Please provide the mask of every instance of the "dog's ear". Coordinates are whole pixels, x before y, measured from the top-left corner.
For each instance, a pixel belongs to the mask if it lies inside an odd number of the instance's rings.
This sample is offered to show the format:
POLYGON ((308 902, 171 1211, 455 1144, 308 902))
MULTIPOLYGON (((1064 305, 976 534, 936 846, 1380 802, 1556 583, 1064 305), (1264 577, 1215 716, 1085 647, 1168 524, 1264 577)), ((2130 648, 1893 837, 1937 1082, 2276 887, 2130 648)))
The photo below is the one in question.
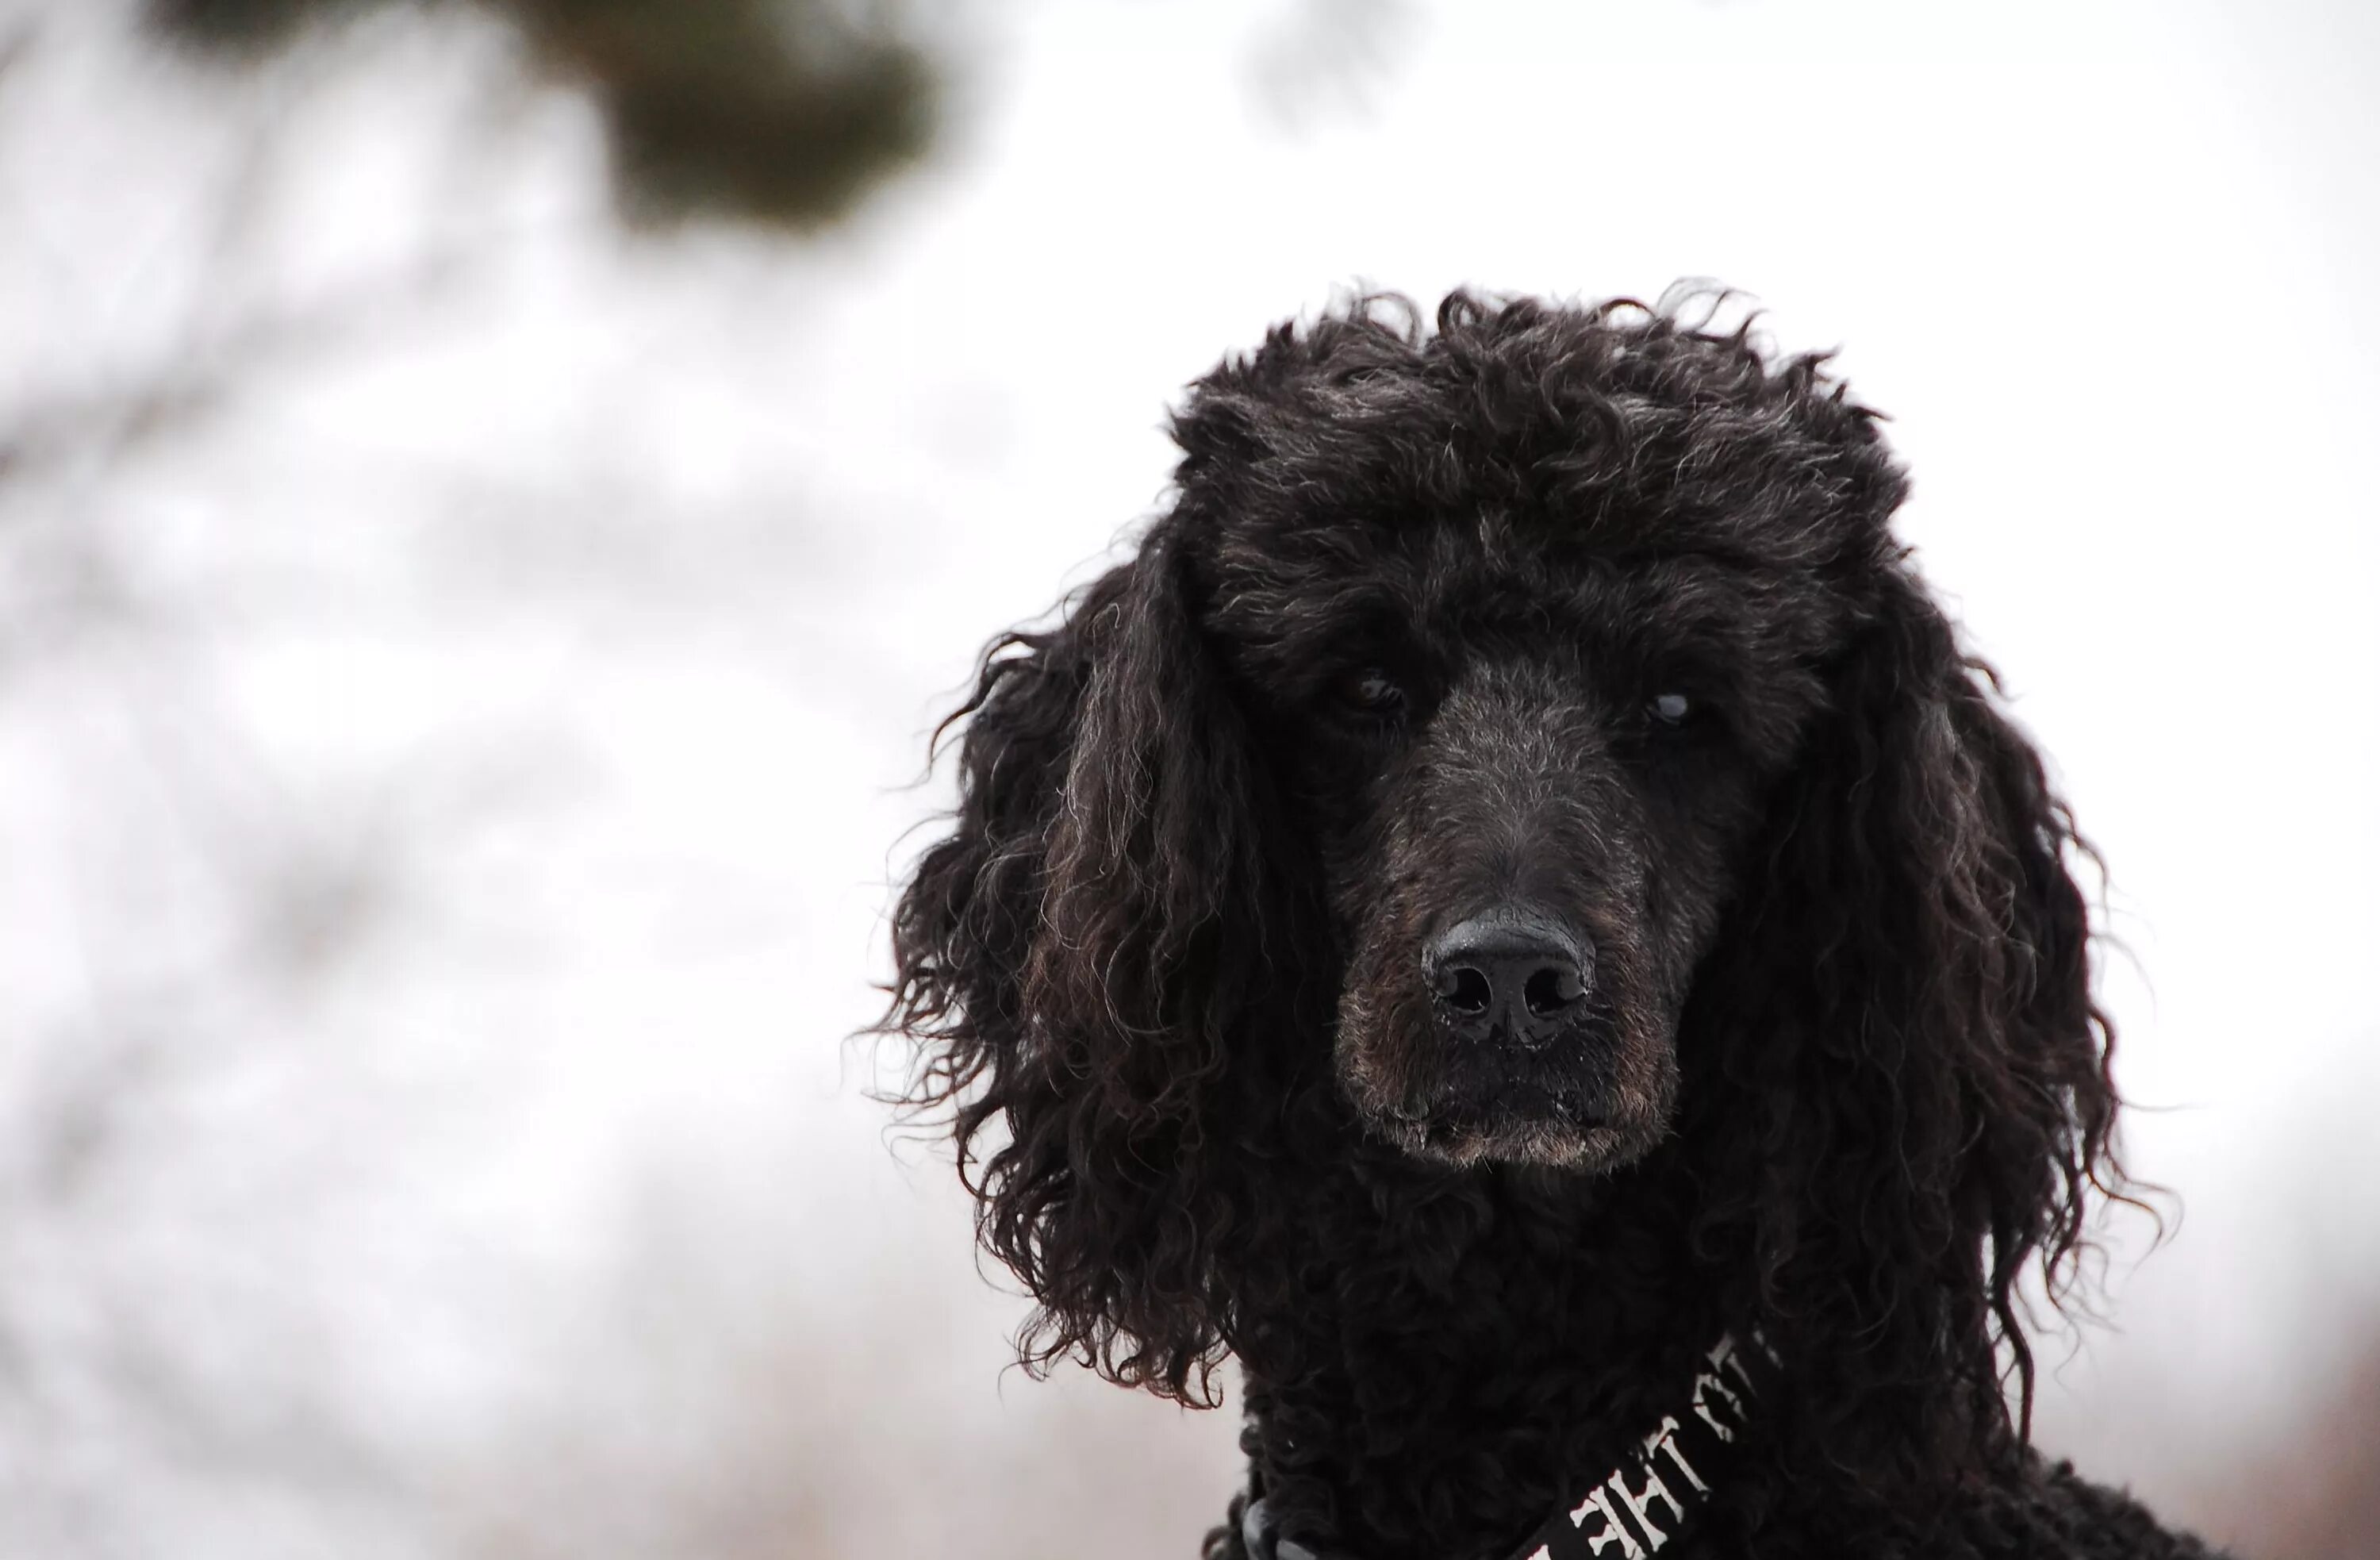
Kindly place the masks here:
POLYGON ((2089 995, 2087 908, 2069 871, 2070 853, 2088 854, 2030 744, 1995 706, 1992 674, 1961 656, 1951 628, 1902 562, 1882 562, 1876 612, 1835 678, 1835 708, 1777 799, 1766 860, 1755 862, 1742 945, 1763 968, 1719 974, 1719 986, 1763 995, 1732 1018, 1725 1069, 1739 1109, 1763 1125, 1740 1140, 1745 1178, 1763 1187, 1754 1217, 1769 1332, 1813 1369, 1852 1387, 1831 1400, 1855 1406, 1859 1423, 1830 1427, 1831 1455, 1889 1467, 2006 1452, 2028 1432, 2033 1377, 2014 1296, 2022 1269, 2038 1258, 2057 1295, 2076 1257, 2089 1190, 2121 1186, 2110 1142, 2118 1103, 2107 1066, 2111 1031, 2089 995), (2011 1423, 2002 1383, 2002 1349, 2020 1376, 2022 1410, 2011 1423))
POLYGON ((1266 1000, 1269 896, 1259 783, 1245 732, 1197 630, 1191 562, 1171 521, 1159 524, 1135 560, 1099 579, 1060 629, 996 641, 964 716, 956 830, 925 856, 895 912, 895 999, 888 1025, 916 1038, 926 1062, 918 1099, 952 1105, 963 1174, 978 1196, 979 1237, 1026 1284, 1040 1306, 1019 1347, 1036 1366, 1072 1354, 1115 1380, 1187 1401, 1208 1400, 1208 1373, 1221 1353, 1217 1239, 1248 1222, 1236 1159, 1255 1112, 1253 1072, 1226 1055, 1266 1000))

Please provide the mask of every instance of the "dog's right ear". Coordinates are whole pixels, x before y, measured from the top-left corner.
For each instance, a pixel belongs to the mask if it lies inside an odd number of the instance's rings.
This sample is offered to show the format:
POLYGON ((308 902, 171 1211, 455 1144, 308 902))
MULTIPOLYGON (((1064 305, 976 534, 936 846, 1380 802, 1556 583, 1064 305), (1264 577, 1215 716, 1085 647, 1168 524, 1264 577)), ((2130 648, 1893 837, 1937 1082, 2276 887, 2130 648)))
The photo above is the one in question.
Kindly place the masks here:
POLYGON ((1019 1347, 1030 1365, 1074 1355, 1114 1380, 1193 1403, 1208 1399, 1207 1375, 1222 1353, 1216 1235, 1253 1222, 1236 1157, 1257 1102, 1240 1100, 1255 1072, 1231 1060, 1265 1000, 1269 891, 1261 790, 1246 736, 1198 631, 1192 565, 1173 518, 1159 522, 1135 560, 1098 580, 1057 630, 1005 635, 988 650, 974 693, 960 712, 960 803, 953 834, 924 855, 894 916, 895 983, 886 1025, 918 1042, 922 1065, 914 1100, 950 1106, 963 1176, 978 1199, 978 1236, 1027 1286, 1040 1305, 1019 1347))

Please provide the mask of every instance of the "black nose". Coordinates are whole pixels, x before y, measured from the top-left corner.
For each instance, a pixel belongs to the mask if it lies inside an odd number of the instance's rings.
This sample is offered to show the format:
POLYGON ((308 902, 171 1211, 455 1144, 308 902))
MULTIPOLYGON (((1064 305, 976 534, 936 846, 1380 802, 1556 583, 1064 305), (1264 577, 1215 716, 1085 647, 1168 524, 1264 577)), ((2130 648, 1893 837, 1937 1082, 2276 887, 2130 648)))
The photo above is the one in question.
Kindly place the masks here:
POLYGON ((1424 974, 1433 993, 1440 1023, 1458 1037, 1474 1042, 1505 1038, 1529 1048, 1548 1044, 1575 1023, 1593 977, 1593 954, 1585 939, 1541 912, 1500 906, 1459 923, 1435 938, 1424 951, 1424 974))

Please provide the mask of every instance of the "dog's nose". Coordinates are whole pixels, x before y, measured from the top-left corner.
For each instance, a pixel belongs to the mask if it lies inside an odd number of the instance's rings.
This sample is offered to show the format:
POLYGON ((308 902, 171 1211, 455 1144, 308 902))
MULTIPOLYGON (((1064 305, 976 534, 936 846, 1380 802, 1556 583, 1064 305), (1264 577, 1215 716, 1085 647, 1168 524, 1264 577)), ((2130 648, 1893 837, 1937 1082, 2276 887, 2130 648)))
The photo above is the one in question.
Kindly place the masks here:
POLYGON ((1433 939, 1424 952, 1424 974, 1434 995, 1439 1021, 1456 1036, 1475 1042, 1504 1038, 1532 1049, 1548 1043, 1574 1024, 1593 978, 1593 954, 1585 940, 1556 920, 1535 910, 1500 906, 1462 921, 1433 939))

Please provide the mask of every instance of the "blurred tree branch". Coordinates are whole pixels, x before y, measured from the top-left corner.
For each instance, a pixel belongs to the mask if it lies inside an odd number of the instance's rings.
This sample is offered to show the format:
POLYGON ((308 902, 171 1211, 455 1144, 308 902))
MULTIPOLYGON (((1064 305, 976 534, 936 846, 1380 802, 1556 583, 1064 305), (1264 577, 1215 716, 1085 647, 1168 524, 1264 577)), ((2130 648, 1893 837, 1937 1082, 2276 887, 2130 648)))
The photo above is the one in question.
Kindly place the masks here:
POLYGON ((939 82, 924 51, 904 26, 893 0, 147 0, 146 23, 152 34, 215 55, 253 58, 289 43, 303 30, 383 6, 472 4, 510 21, 545 72, 589 91, 606 123, 620 210, 632 221, 653 224, 702 215, 739 217, 808 231, 846 216, 873 187, 919 156, 933 139, 939 82))

